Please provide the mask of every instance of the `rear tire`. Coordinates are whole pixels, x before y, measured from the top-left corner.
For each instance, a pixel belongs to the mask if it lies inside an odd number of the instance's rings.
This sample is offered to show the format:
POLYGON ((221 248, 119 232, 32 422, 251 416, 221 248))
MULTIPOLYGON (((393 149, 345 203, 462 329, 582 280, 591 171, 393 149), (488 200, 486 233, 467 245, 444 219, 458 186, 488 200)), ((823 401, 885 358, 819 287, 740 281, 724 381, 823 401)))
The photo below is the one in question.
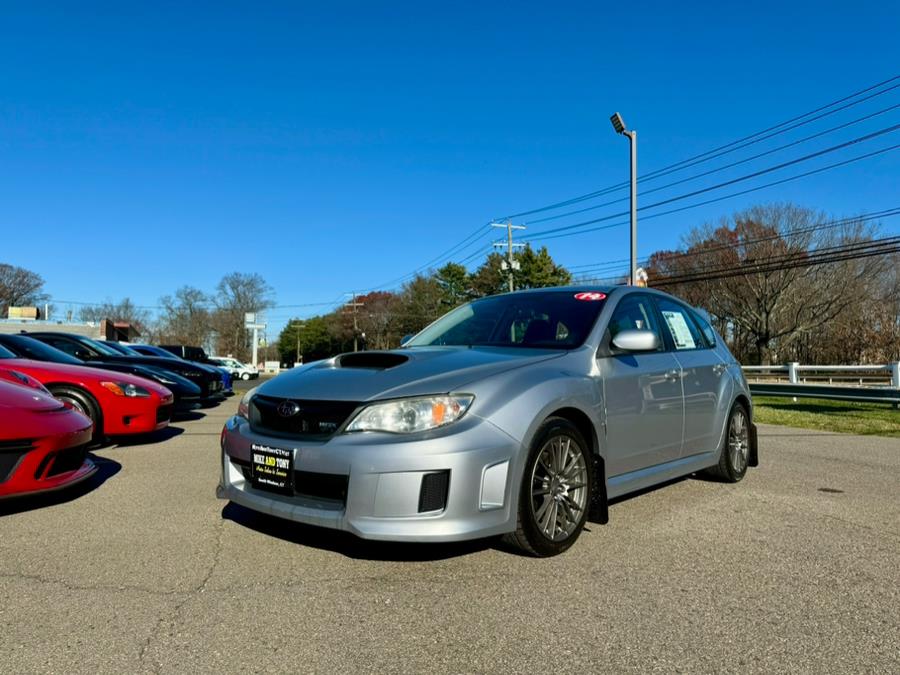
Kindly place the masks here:
POLYGON ((591 504, 594 465, 587 443, 574 424, 563 418, 550 417, 538 430, 526 461, 520 489, 516 531, 504 537, 507 542, 534 556, 545 557, 562 553, 574 544, 584 527, 591 504))
POLYGON ((94 398, 88 393, 76 388, 64 386, 52 386, 48 388, 55 398, 69 405, 89 418, 93 422, 92 442, 98 442, 104 439, 102 414, 99 406, 94 398))
POLYGON ((725 482, 734 483, 739 482, 745 475, 749 464, 750 450, 750 426, 749 415, 745 406, 741 402, 736 402, 730 412, 720 451, 720 458, 718 464, 708 470, 708 474, 725 482))

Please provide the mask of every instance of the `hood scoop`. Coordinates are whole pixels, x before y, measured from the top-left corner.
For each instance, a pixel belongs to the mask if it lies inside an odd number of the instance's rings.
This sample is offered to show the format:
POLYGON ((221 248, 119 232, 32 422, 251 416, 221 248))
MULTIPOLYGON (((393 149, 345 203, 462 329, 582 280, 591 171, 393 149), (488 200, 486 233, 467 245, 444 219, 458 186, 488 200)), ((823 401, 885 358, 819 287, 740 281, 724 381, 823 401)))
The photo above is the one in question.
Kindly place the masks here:
POLYGON ((342 368, 350 368, 383 370, 395 367, 409 361, 409 356, 389 352, 365 351, 363 352, 357 352, 343 355, 338 358, 338 365, 342 368))

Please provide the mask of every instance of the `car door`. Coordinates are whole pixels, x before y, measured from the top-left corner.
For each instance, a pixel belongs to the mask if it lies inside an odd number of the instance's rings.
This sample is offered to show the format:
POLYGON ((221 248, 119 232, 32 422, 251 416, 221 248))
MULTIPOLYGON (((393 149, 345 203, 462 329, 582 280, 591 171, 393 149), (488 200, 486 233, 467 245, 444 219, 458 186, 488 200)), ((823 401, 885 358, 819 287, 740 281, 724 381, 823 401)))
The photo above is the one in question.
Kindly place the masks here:
POLYGON ((723 397, 728 397, 728 379, 724 377, 726 366, 696 322, 693 312, 681 303, 665 297, 656 297, 655 300, 661 316, 667 342, 681 367, 685 414, 682 456, 687 456, 715 451, 718 445, 721 428, 719 411, 723 397))
POLYGON ((679 364, 671 352, 666 350, 658 317, 649 295, 631 293, 622 298, 611 315, 598 364, 602 387, 605 410, 607 453, 607 472, 610 477, 627 473, 677 459, 682 446, 683 404, 679 364), (651 330, 659 337, 659 351, 621 354, 610 342, 621 330, 651 330))

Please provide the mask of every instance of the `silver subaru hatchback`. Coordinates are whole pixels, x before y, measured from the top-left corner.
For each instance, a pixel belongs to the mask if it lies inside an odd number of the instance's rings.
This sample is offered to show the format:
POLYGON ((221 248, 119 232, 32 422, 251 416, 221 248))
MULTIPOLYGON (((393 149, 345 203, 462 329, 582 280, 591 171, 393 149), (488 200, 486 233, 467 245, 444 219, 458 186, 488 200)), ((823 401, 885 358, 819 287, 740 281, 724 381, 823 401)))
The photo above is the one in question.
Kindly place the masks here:
POLYGON ((738 482, 758 459, 750 393, 739 365, 703 315, 672 296, 655 290, 631 287, 572 287, 523 291, 484 298, 454 309, 395 350, 351 353, 299 367, 251 390, 240 403, 238 414, 228 420, 222 434, 222 475, 216 495, 254 510, 294 521, 348 531, 367 539, 424 542, 453 541, 500 535, 533 555, 556 555, 575 543, 588 518, 605 523, 607 500, 701 470, 728 482, 738 482))

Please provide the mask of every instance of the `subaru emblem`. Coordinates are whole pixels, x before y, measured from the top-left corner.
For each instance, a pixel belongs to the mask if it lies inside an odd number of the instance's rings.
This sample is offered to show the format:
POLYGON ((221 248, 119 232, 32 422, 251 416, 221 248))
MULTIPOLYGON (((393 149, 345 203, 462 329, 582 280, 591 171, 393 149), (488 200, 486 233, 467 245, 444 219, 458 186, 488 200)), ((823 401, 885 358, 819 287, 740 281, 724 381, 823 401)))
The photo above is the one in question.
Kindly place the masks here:
POLYGON ((277 408, 278 414, 283 417, 293 417, 301 411, 301 408, 295 401, 285 400, 280 403, 277 408))

